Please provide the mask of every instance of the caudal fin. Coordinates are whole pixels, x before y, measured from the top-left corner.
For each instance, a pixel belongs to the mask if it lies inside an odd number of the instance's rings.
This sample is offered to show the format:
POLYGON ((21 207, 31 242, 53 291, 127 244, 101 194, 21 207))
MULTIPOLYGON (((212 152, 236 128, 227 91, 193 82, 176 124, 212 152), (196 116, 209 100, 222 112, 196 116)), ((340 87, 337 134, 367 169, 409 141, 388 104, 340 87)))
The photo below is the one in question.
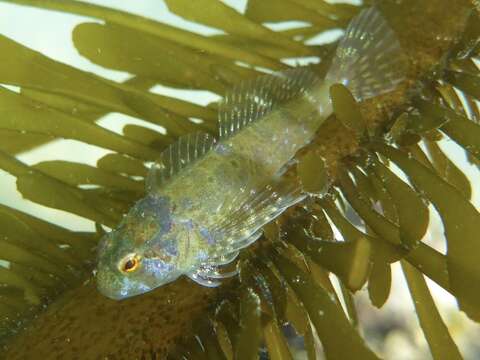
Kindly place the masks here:
POLYGON ((372 7, 362 11, 352 20, 338 46, 331 67, 326 76, 327 81, 333 83, 341 83, 348 87, 357 100, 363 100, 391 91, 405 78, 406 70, 406 59, 396 35, 376 8, 372 7))

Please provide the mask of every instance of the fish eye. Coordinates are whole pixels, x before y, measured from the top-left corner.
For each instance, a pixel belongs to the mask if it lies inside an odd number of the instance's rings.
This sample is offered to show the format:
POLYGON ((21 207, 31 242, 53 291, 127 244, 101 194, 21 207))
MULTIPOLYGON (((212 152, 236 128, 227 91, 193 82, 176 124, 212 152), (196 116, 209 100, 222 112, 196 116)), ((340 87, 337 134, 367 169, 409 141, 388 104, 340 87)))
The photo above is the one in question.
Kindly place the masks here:
POLYGON ((119 266, 120 271, 127 273, 133 272, 133 271, 137 270, 140 264, 140 259, 138 255, 134 254, 129 254, 120 261, 119 266))

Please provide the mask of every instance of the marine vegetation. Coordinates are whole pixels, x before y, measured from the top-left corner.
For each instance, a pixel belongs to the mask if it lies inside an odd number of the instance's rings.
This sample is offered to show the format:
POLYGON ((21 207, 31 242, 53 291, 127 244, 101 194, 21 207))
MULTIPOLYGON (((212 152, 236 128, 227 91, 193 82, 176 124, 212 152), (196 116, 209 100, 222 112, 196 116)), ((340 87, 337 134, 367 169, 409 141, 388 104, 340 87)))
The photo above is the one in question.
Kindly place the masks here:
POLYGON ((217 0, 164 0, 171 12, 190 21, 224 31, 219 35, 202 35, 119 10, 74 0, 0 0, 25 9, 30 7, 85 16, 93 19, 76 26, 71 36, 78 53, 96 65, 132 74, 125 82, 116 82, 54 60, 0 34, 0 85, 0 109, 0 169, 16 178, 16 187, 25 200, 92 220, 96 231, 77 232, 6 205, 0 205, 0 356, 9 359, 257 359, 293 359, 293 350, 287 328, 301 337, 309 359, 316 359, 321 349, 327 359, 379 359, 362 337, 354 293, 366 288, 373 307, 381 308, 389 298, 392 280, 391 265, 400 262, 421 327, 433 359, 462 359, 462 350, 456 345, 435 304, 426 276, 455 297, 459 310, 475 322, 480 322, 479 212, 471 201, 474 186, 440 142, 450 139, 463 149, 470 163, 478 169, 480 162, 480 19, 475 3, 468 0, 394 1, 370 1, 357 5, 311 0, 248 0, 244 14, 217 0), (152 284, 134 280, 125 288, 117 279, 136 279, 147 255, 124 250, 125 234, 141 241, 159 233, 172 235, 170 198, 183 190, 227 194, 230 208, 206 227, 212 197, 197 205, 175 198, 175 235, 162 242, 162 282, 152 284), (56 159, 26 165, 17 155, 58 139, 68 139, 110 150, 93 165, 56 159), (364 32, 348 31, 336 41, 320 45, 310 41, 329 29, 364 29, 373 16, 378 34, 389 41, 377 41, 376 64, 368 57, 360 57, 360 64, 347 64, 355 48, 348 39, 365 38, 364 32), (195 235, 194 241, 216 244, 206 258, 216 261, 199 269, 205 247, 195 247, 195 266, 171 269, 186 233, 195 235), (224 99, 206 106, 149 91, 158 84, 177 89, 209 90, 224 99), (275 130, 288 128, 295 116, 307 108, 312 125, 294 143, 276 147, 275 130), (107 114, 122 114, 164 127, 163 133, 141 125, 125 125, 121 135, 102 126, 99 121, 107 114), (243 140, 237 134, 256 128, 249 151, 265 165, 257 168, 240 156, 224 161, 243 140), (446 253, 439 251, 424 241, 434 210, 439 215, 445 235, 446 253), (211 174, 206 159, 224 172, 236 174, 238 194, 211 174), (305 25, 285 30, 273 30, 271 24, 292 21, 303 21, 305 25), (361 80, 345 77, 350 66, 360 68, 361 80), (165 186, 172 176, 178 176, 176 193, 165 186), (255 179, 253 192, 242 180, 247 175, 255 179), (271 183, 271 176, 281 168, 282 180, 271 183), (245 229, 245 237, 232 239, 228 230, 234 234, 245 229), (281 111, 275 105, 291 100, 300 95, 281 111), (250 112, 237 110, 248 101, 250 112), (239 198, 240 193, 264 196, 239 198), (265 203, 275 193, 276 204, 265 203), (346 55, 339 66, 338 54, 346 55), (185 166, 195 158, 195 166, 185 166))

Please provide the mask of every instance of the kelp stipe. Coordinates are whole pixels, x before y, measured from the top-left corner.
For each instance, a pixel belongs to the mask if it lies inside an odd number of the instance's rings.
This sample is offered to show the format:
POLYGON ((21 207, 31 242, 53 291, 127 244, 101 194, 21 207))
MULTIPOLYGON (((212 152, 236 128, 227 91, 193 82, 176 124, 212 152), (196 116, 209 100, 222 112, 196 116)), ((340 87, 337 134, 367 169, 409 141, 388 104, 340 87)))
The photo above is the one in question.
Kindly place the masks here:
MULTIPOLYGON (((472 59, 479 57, 479 21, 470 1, 449 1, 447 16, 444 0, 392 2, 381 2, 380 8, 398 35, 408 55, 410 72, 406 83, 391 94, 359 104, 340 84, 330 90, 336 115, 325 122, 314 142, 298 155, 298 163, 286 175, 299 178, 311 193, 329 194, 296 207, 265 227, 265 236, 254 246, 239 254, 240 278, 211 291, 183 279, 149 294, 119 303, 103 298, 88 281, 93 246, 101 234, 75 234, 9 208, 3 208, 3 229, 12 250, 1 255, 13 265, 0 273, 4 286, 0 300, 1 328, 10 334, 14 323, 24 319, 25 328, 15 337, 5 338, 5 357, 14 359, 59 357, 64 358, 108 356, 152 359, 157 358, 219 359, 254 359, 260 349, 274 359, 291 359, 292 351, 282 329, 288 322, 303 339, 309 358, 315 359, 317 333, 328 358, 356 355, 360 358, 376 358, 355 329, 359 325, 352 293, 366 285, 373 305, 381 307, 388 298, 391 281, 389 264, 401 260, 424 334, 434 357, 460 358, 460 353, 437 312, 422 273, 453 294, 464 312, 478 321, 479 311, 475 284, 479 273, 473 254, 479 254, 473 237, 478 226, 478 213, 469 202, 472 184, 437 144, 441 137, 451 138, 466 150, 471 162, 478 164, 478 68, 472 59), (447 232, 448 252, 443 255, 421 241, 429 223, 427 204, 436 206, 447 232), (408 183, 398 178, 387 166, 392 161, 408 176, 408 183), (333 273, 341 280, 342 292, 337 294, 327 274, 333 273), (334 241, 332 222, 347 241, 334 241), (366 226, 355 227, 352 208, 366 226), (339 304, 339 298, 345 299, 347 314, 339 304), (50 304, 44 311, 39 312, 41 304, 50 304), (31 267, 38 276, 30 279, 31 267)), ((132 72, 136 77, 119 85, 59 63, 1 37, 9 67, 0 65, 0 82, 22 87, 19 95, 3 89, 0 98, 2 148, 0 167, 17 177, 17 187, 26 199, 74 213, 112 228, 135 200, 142 196, 139 176, 146 176, 145 160, 155 160, 159 151, 180 135, 198 130, 213 132, 216 107, 202 107, 145 91, 158 82, 181 88, 208 89, 221 94, 241 80, 260 76, 248 64, 276 71, 287 68, 282 58, 317 55, 323 60, 311 69, 323 75, 336 45, 306 46, 299 43, 329 28, 344 27, 360 7, 316 1, 290 1, 250 0, 244 17, 216 0, 194 2, 202 11, 184 1, 168 1, 169 9, 186 18, 224 29, 226 34, 207 38, 114 10, 74 1, 18 0, 13 2, 87 15, 105 20, 107 24, 87 23, 76 27, 73 39, 80 53, 100 65, 132 72), (55 160, 28 167, 14 158, 14 153, 61 136, 104 147, 116 152, 99 160, 96 167, 55 160), (154 133, 141 127, 127 127, 122 136, 101 129, 95 122, 103 113, 121 112, 166 127, 167 134, 154 133), (311 25, 273 35, 258 23, 293 19, 311 21, 311 25), (125 38, 136 39, 134 48, 118 47, 125 38), (153 58, 160 52, 165 65, 156 67, 153 58), (189 116, 204 120, 200 125, 188 120, 189 116), (81 187, 84 183, 99 184, 97 188, 81 187), (39 69, 52 69, 48 77, 39 69), (141 64, 133 60, 141 52, 141 64)))

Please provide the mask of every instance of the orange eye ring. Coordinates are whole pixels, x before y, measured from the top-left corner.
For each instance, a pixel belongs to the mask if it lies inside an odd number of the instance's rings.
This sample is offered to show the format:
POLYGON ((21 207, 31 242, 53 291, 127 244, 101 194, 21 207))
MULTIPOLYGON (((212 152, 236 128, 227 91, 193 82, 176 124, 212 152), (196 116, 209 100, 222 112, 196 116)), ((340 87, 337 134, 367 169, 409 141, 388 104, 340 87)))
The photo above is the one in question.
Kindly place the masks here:
POLYGON ((138 268, 140 264, 140 257, 135 254, 130 254, 123 258, 119 265, 120 270, 125 273, 129 273, 133 272, 138 269, 138 268))

